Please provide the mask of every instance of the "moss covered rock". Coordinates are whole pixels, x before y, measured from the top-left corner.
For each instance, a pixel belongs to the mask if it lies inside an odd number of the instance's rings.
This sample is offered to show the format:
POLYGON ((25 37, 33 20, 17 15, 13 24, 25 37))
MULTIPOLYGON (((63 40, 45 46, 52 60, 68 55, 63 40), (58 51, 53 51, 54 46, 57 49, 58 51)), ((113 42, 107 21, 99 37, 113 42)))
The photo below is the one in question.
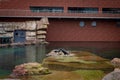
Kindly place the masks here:
POLYGON ((81 69, 96 70, 113 70, 114 67, 112 66, 109 60, 102 58, 93 54, 89 52, 86 52, 82 51, 81 52, 77 52, 73 53, 75 52, 72 53, 75 54, 74 56, 61 56, 53 57, 49 57, 45 59, 44 58, 43 64, 44 66, 50 68, 48 69, 57 70, 64 70, 69 71, 81 69))
POLYGON ((50 73, 51 72, 47 69, 49 68, 42 67, 42 65, 38 63, 26 63, 19 65, 15 66, 15 69, 14 69, 12 74, 10 75, 15 77, 19 76, 30 75, 43 74, 41 75, 46 74, 50 73))
POLYGON ((77 70, 75 71, 52 71, 52 73, 47 75, 43 75, 39 76, 37 75, 24 78, 21 79, 24 80, 102 80, 103 76, 105 75, 103 71, 99 70, 77 70))
POLYGON ((82 79, 85 80, 100 80, 104 77, 105 73, 103 71, 99 70, 75 70, 77 71, 72 71, 80 75, 81 77, 82 75, 82 79))

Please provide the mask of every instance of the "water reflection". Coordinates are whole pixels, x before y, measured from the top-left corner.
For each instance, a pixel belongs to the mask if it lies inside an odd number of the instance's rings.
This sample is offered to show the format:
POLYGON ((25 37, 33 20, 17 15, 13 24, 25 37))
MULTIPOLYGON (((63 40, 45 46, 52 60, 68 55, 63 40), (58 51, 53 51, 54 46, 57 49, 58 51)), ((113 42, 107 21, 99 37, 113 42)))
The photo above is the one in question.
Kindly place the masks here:
POLYGON ((47 46, 48 51, 47 49, 48 52, 53 49, 58 48, 65 48, 66 50, 75 51, 87 51, 93 53, 97 55, 108 59, 112 59, 116 57, 120 58, 120 42, 116 42, 112 41, 114 42, 110 41, 112 42, 105 41, 107 42, 103 41, 95 41, 97 42, 93 41, 80 41, 82 42, 78 41, 69 41, 71 42, 68 41, 66 42, 50 42, 50 44, 51 45, 47 46))
POLYGON ((13 70, 11 69, 15 67, 13 66, 20 64, 28 62, 37 62, 35 61, 39 62, 43 62, 42 61, 45 56, 45 45, 32 45, 30 46, 24 46, 14 47, 4 48, 0 48, 0 70, 13 70))

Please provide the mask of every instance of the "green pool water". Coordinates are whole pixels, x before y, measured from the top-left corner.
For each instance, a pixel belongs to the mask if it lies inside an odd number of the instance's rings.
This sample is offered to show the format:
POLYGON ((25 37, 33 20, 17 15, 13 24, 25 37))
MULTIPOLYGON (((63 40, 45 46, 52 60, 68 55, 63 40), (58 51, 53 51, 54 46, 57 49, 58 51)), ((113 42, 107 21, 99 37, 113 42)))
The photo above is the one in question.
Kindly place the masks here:
POLYGON ((23 63, 32 62, 39 62, 41 63, 45 56, 45 46, 43 45, 31 45, 29 46, 20 46, 8 47, 0 48, 0 77, 8 76, 12 71, 15 66, 23 63))

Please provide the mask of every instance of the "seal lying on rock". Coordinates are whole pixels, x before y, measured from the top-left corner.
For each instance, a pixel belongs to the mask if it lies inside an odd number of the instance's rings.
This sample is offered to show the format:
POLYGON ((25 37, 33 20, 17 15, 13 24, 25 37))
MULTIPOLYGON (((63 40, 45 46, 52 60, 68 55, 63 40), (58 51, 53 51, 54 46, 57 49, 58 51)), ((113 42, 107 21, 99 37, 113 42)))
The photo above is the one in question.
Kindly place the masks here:
POLYGON ((64 49, 60 48, 59 49, 55 49, 51 51, 51 52, 46 55, 47 56, 73 56, 73 54, 72 54, 68 51, 64 49))

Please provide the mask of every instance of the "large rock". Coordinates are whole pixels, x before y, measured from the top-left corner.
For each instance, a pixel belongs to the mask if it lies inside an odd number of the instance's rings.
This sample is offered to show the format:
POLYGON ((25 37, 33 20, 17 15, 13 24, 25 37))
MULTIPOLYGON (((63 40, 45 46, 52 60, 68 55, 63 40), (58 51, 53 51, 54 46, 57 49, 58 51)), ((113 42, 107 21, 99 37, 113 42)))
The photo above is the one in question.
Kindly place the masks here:
POLYGON ((20 79, 23 80, 101 80, 105 74, 104 75, 104 71, 98 70, 78 70, 74 71, 52 71, 52 73, 47 75, 43 75, 37 76, 39 75, 27 77, 27 79, 25 78, 20 79))
POLYGON ((13 77, 23 76, 27 75, 31 75, 42 74, 46 74, 50 73, 48 69, 49 68, 42 67, 42 65, 38 63, 26 63, 19 65, 15 66, 15 69, 14 69, 12 74, 10 75, 13 77))
POLYGON ((111 61, 111 62, 115 67, 119 67, 120 69, 120 58, 113 58, 111 61))
POLYGON ((96 70, 110 70, 112 71, 114 67, 111 65, 110 61, 106 60, 107 59, 97 57, 97 56, 90 53, 86 52, 86 55, 84 51, 82 52, 83 51, 79 52, 76 54, 73 52, 71 53, 75 55, 73 56, 53 56, 45 58, 43 62, 43 66, 50 68, 48 69, 57 70, 62 70, 62 71, 64 70, 69 71, 81 69, 96 70), (90 57, 91 56, 93 57, 90 57))
POLYGON ((106 75, 102 80, 120 80, 120 70, 118 71, 119 70, 115 71, 114 71, 106 75))

